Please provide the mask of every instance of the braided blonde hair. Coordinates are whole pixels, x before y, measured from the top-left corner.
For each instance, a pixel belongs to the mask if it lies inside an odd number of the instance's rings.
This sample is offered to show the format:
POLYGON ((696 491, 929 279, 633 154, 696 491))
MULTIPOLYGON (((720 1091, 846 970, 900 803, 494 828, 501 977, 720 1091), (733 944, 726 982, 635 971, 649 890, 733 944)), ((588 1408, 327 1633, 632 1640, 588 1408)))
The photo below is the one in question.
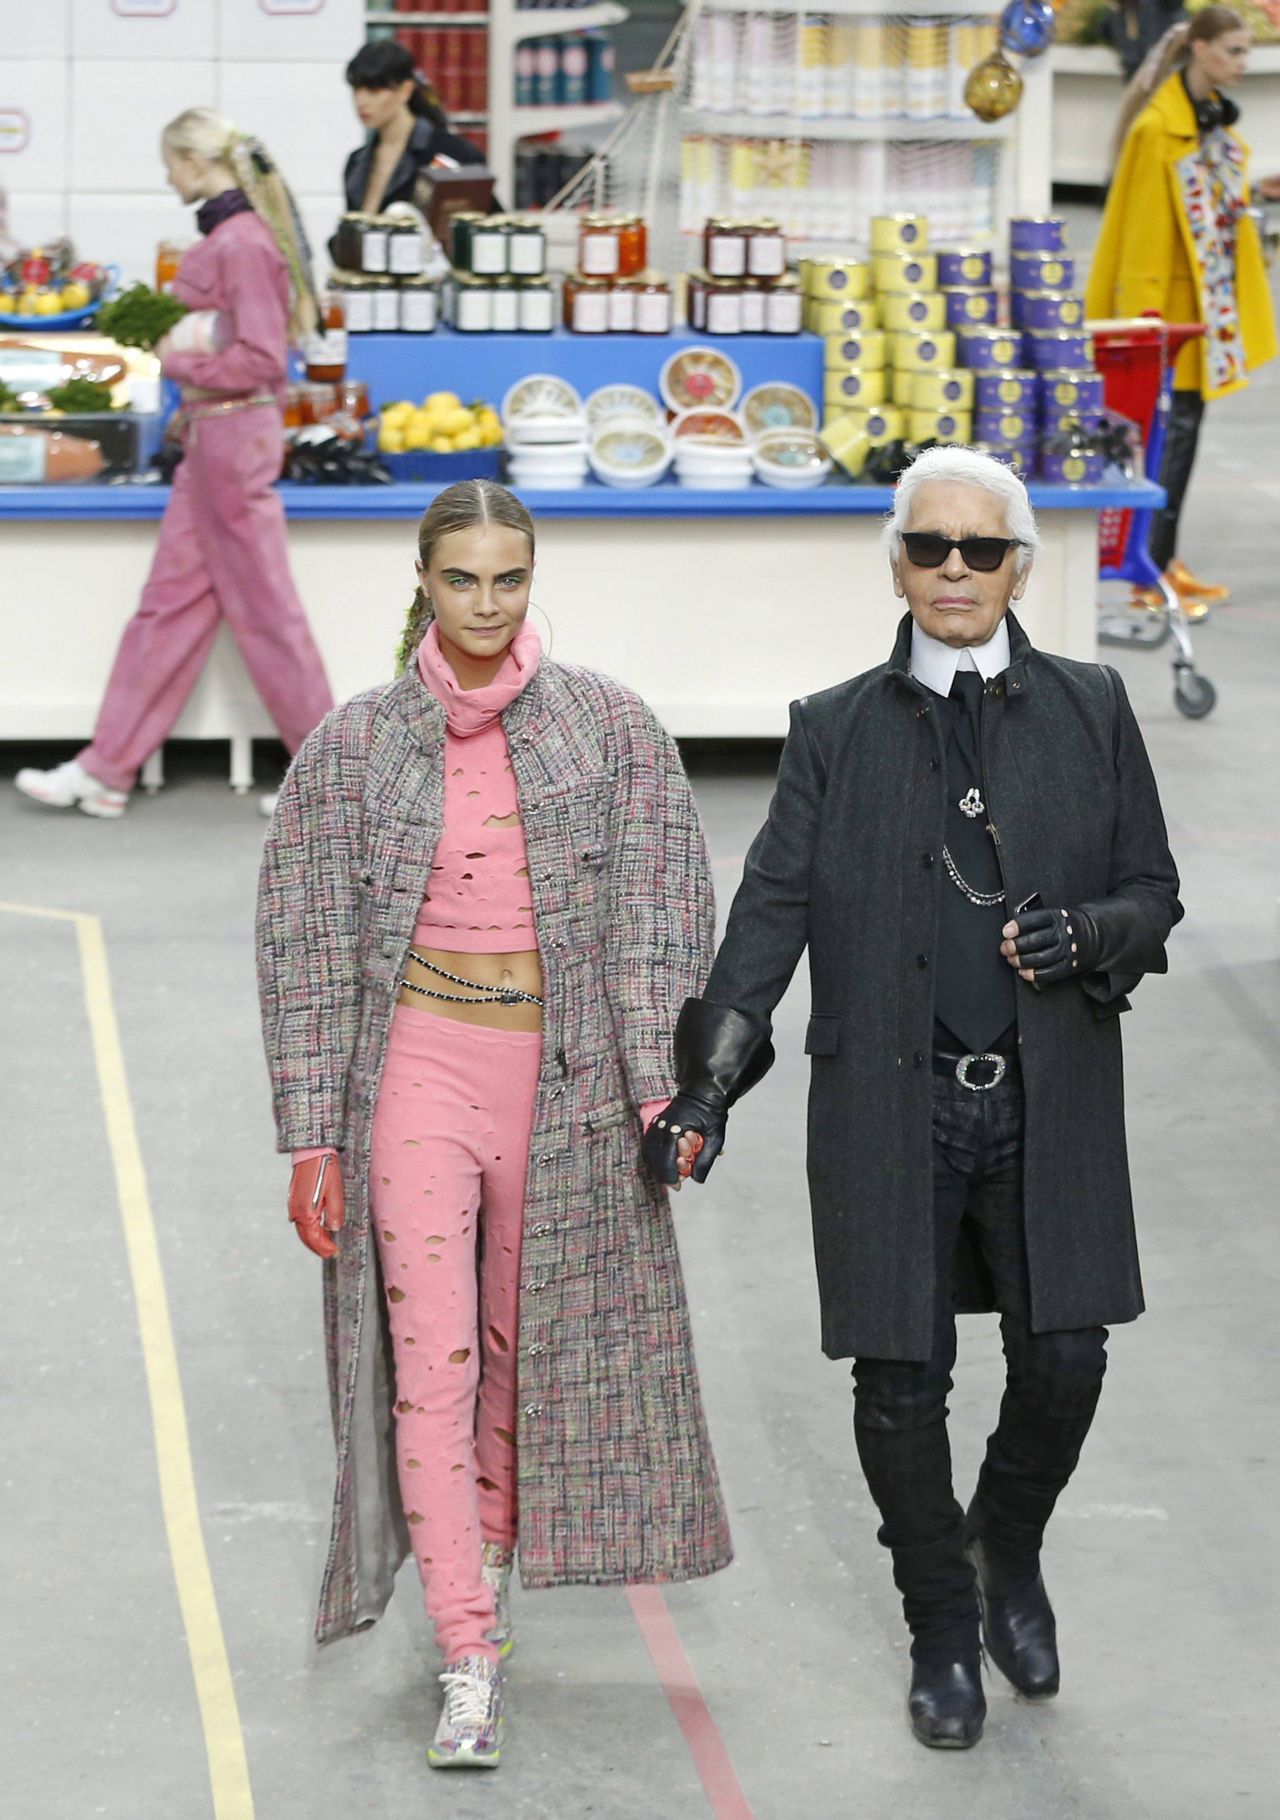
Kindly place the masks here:
POLYGON ((199 107, 186 110, 166 125, 161 138, 164 150, 176 154, 188 154, 225 167, 271 232, 289 271, 290 293, 289 336, 297 346, 314 333, 319 317, 308 242, 291 192, 260 140, 244 133, 214 109, 199 107))

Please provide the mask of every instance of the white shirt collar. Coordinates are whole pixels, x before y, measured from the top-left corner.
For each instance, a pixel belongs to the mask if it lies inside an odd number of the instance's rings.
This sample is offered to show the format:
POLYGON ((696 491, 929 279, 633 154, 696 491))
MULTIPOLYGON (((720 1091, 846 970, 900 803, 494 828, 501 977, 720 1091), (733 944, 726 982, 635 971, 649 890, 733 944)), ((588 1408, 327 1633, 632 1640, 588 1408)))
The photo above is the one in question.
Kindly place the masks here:
POLYGON ((956 649, 928 635, 913 621, 910 673, 940 696, 949 696, 957 669, 976 670, 988 682, 1009 667, 1011 653, 1007 622, 1003 616, 992 637, 984 644, 956 649))

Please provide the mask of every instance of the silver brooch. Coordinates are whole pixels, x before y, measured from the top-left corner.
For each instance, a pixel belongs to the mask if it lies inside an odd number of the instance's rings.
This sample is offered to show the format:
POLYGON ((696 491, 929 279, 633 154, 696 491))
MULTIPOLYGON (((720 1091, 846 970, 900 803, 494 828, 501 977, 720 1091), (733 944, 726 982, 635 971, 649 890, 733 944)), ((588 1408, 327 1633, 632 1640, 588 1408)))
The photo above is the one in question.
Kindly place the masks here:
POLYGON ((971 787, 957 805, 962 813, 969 819, 976 819, 987 812, 978 787, 971 787))

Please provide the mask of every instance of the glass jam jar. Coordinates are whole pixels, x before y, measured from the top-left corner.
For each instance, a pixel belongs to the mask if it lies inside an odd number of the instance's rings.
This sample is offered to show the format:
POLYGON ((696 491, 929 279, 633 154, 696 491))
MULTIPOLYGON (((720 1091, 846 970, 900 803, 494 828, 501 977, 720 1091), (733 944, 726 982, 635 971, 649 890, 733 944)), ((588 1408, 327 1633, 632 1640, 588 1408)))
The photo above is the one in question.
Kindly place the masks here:
POLYGON ((396 332, 400 326, 400 309, 398 288, 390 277, 375 277, 365 280, 372 293, 372 315, 374 332, 396 332))
POLYGON ((508 228, 500 217, 486 217, 473 225, 470 240, 470 271, 477 276, 492 276, 508 272, 508 228))
POLYGON ((439 300, 437 288, 433 281, 424 275, 407 278, 399 290, 399 329, 409 333, 431 333, 436 329, 439 313, 439 300))
POLYGON ((638 296, 635 280, 620 278, 610 285, 608 303, 608 328, 610 333, 632 333, 636 331, 638 296))
POLYGON ((373 301, 373 289, 362 273, 333 274, 330 287, 341 293, 345 315, 345 325, 349 334, 361 334, 371 332, 374 326, 373 301))
POLYGON ((508 254, 508 269, 513 275, 525 277, 542 277, 546 269, 546 238, 544 229, 537 222, 521 217, 511 217, 509 223, 508 254))
POLYGON ((185 244, 171 239, 163 239, 157 245, 155 272, 155 289, 165 294, 170 292, 185 250, 185 244))
POLYGON ((352 219, 359 254, 352 269, 379 275, 388 273, 389 267, 390 224, 381 218, 365 215, 358 215, 352 219))
POLYGON ((692 272, 688 277, 686 284, 686 309, 688 325, 698 333, 705 332, 707 296, 710 281, 706 272, 692 272))
POLYGON ((643 272, 635 280, 637 297, 636 312, 636 332, 643 334, 665 335, 670 333, 673 325, 673 296, 670 282, 655 272, 643 272))
POLYGON ((786 271, 786 241, 781 225, 774 218, 763 218, 753 224, 748 246, 747 271, 750 276, 771 279, 781 277, 786 271))
POLYGON ((619 275, 621 258, 621 241, 618 221, 606 217, 588 215, 583 218, 579 238, 579 260, 580 274, 585 277, 609 278, 619 275))
POLYGON ((485 219, 481 211, 458 211, 452 216, 449 227, 449 251, 450 263, 456 270, 468 272, 472 271, 472 236, 476 225, 485 219))
POLYGON ((712 279, 709 285, 707 299, 706 332, 710 335, 737 335, 742 333, 743 311, 743 286, 740 281, 729 278, 712 279))
POLYGON ((515 283, 509 275, 502 275, 492 281, 492 328, 494 332, 515 333, 519 326, 519 300, 515 283))
POLYGON ((704 230, 704 262, 708 273, 714 278, 738 278, 746 275, 749 233, 744 224, 730 220, 713 218, 708 221, 704 230))
POLYGON ((521 332, 550 333, 554 326, 554 294, 551 281, 545 277, 520 281, 518 289, 518 325, 521 332))
POLYGON ((803 295, 800 280, 796 276, 787 274, 768 287, 765 294, 765 332, 772 334, 797 334, 801 331, 803 315, 803 295))
POLYGON ((347 330, 341 290, 331 287, 324 292, 320 300, 318 324, 315 331, 308 340, 305 352, 305 376, 308 383, 337 383, 345 377, 347 358, 347 330))
POLYGON ((639 215, 628 215, 618 218, 619 253, 618 275, 622 277, 632 277, 646 269, 647 265, 647 225, 639 215))
POLYGON ((748 278, 744 283, 742 293, 742 333, 747 334, 764 333, 766 313, 766 294, 769 287, 759 280, 748 278))
POLYGON ((605 279, 594 275, 577 272, 567 274, 564 283, 564 323, 566 328, 575 333, 603 333, 607 331, 609 310, 609 285, 605 279))
POLYGON ((422 232, 417 222, 396 217, 387 224, 388 242, 388 258, 387 271, 394 276, 403 277, 421 275, 424 265, 424 249, 422 232))
POLYGON ((490 332, 493 325, 493 288, 491 280, 483 276, 460 272, 455 278, 453 327, 460 333, 490 332))

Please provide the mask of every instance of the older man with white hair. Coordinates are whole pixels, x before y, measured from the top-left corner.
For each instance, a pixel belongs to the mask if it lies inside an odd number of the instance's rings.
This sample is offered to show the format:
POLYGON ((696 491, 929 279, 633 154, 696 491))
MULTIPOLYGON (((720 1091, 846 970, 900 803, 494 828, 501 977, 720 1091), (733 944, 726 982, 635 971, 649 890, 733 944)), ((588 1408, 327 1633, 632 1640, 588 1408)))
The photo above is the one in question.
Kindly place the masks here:
POLYGON ((674 1042, 679 1093, 646 1134, 646 1155, 661 1180, 703 1179, 723 1145, 728 1109, 772 1064, 771 1016, 807 946, 811 979, 808 1168, 825 1352, 853 1360, 855 1439, 912 1635, 911 1726, 925 1745, 957 1748, 977 1742, 985 1719, 979 1643, 1024 1697, 1047 1698, 1060 1686, 1054 1619, 1039 1570, 1043 1531, 1089 1432, 1105 1369, 1107 1328, 1143 1310, 1126 1155, 1119 1018, 1142 974, 1166 970, 1165 939, 1182 914, 1157 791, 1138 726, 1112 671, 1035 650, 1009 608, 1024 592, 1039 540, 1026 488, 1008 468, 973 450, 936 448, 922 455, 900 480, 886 538, 894 590, 908 605, 888 664, 794 704, 769 816, 752 847, 705 996, 685 1003, 674 1042), (999 1309, 1007 1372, 1003 1402, 967 1513, 954 1497, 946 1418, 956 1347, 955 1312, 999 1309))

